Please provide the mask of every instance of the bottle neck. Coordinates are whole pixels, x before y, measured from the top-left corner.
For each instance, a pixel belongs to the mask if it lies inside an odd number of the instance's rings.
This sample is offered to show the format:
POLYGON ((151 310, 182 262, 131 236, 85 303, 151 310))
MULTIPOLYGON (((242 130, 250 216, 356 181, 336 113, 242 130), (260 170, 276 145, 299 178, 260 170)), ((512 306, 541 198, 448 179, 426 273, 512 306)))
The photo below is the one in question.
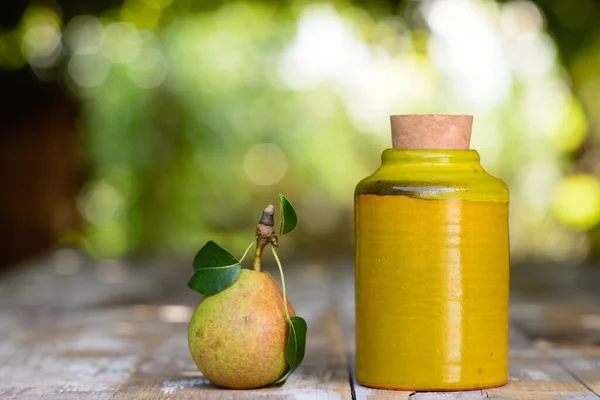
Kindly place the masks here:
POLYGON ((463 168, 473 168, 480 169, 480 158, 478 152, 474 150, 449 150, 393 149, 386 149, 382 155, 382 168, 398 166, 407 167, 433 167, 438 168, 449 167, 462 169, 463 168))

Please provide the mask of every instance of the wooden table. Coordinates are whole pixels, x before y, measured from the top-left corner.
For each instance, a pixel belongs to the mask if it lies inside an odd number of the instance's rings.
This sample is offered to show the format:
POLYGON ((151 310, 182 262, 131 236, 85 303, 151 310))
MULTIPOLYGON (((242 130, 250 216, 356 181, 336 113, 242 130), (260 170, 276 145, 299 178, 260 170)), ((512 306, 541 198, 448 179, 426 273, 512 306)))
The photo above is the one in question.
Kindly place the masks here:
POLYGON ((0 279, 0 399, 209 399, 213 398, 352 399, 599 399, 600 388, 600 271, 586 267, 534 265, 513 268, 511 319, 510 382, 505 387, 480 391, 445 393, 418 393, 368 389, 359 385, 353 377, 353 275, 351 262, 304 262, 288 267, 288 289, 296 310, 309 324, 305 362, 282 387, 247 391, 222 390, 211 385, 196 369, 187 349, 187 322, 200 296, 185 287, 192 270, 187 260, 113 261, 94 261, 73 250, 61 250, 42 260, 20 268, 0 279))

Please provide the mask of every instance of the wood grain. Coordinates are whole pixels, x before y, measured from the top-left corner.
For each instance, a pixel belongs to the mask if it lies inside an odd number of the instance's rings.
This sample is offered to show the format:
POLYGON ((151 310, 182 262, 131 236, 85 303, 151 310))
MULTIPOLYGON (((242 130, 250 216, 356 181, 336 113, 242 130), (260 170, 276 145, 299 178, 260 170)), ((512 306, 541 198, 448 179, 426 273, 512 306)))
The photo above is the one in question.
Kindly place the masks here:
MULTIPOLYGON (((305 317, 309 326, 305 361, 283 386, 250 391, 223 390, 212 385, 198 371, 189 354, 187 346, 187 321, 201 297, 184 287, 189 274, 188 268, 172 267, 173 261, 156 260, 140 263, 122 261, 96 262, 77 252, 69 250, 28 265, 0 280, 0 399, 36 400, 107 399, 255 399, 466 399, 600 399, 600 303, 589 294, 562 302, 555 299, 556 286, 547 292, 552 296, 533 299, 530 293, 515 295, 518 300, 511 307, 510 354, 510 382, 505 387, 480 391, 441 393, 418 393, 368 389, 358 384, 352 375, 354 347, 354 306, 352 263, 304 263, 288 270, 286 278, 290 297, 299 315, 305 317)), ((273 265, 266 265, 268 271, 275 271, 273 265)), ((572 278, 571 282, 586 281, 572 278)))

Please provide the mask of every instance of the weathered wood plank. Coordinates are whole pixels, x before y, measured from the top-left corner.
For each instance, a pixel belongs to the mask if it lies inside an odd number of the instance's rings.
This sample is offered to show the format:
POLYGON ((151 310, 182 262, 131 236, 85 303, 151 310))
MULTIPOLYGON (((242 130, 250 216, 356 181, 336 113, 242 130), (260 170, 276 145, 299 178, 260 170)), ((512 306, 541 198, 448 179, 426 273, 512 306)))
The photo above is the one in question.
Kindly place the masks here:
POLYGON ((337 352, 333 332, 324 332, 324 330, 334 330, 336 324, 333 313, 329 310, 322 314, 318 319, 309 321, 314 327, 308 337, 305 362, 288 380, 284 386, 277 388, 266 388, 249 391, 235 390, 224 390, 216 387, 204 378, 194 364, 187 350, 187 336, 184 332, 174 333, 147 358, 140 364, 135 376, 124 385, 114 397, 114 399, 195 399, 200 397, 205 399, 240 398, 244 399, 261 397, 274 398, 338 398, 347 399, 351 398, 345 361, 337 352))
POLYGON ((511 357, 509 361, 509 382, 506 386, 494 389, 489 389, 484 391, 490 399, 540 400, 577 399, 597 399, 599 398, 554 360, 549 358, 542 358, 538 359, 511 357))
POLYGON ((597 395, 600 396, 600 357, 587 358, 565 359, 560 363, 592 391, 597 395))
MULTIPOLYGON (((187 321, 199 298, 195 293, 184 289, 190 271, 159 260, 142 265, 120 261, 94 262, 74 250, 60 252, 4 277, 0 284, 0 398, 24 400, 43 399, 109 399, 296 398, 351 399, 354 392, 356 398, 395 399, 597 399, 600 387, 600 293, 594 298, 592 291, 565 299, 554 295, 563 289, 555 281, 548 290, 543 290, 551 279, 545 276, 534 289, 548 297, 536 298, 533 291, 514 296, 521 300, 511 305, 510 360, 510 382, 506 387, 481 391, 445 393, 419 393, 375 390, 361 387, 349 373, 354 350, 354 301, 352 263, 323 265, 308 263, 289 270, 286 279, 290 295, 298 314, 307 319, 309 326, 306 360, 283 387, 248 391, 223 390, 210 385, 196 369, 187 350, 187 321)), ((565 270, 556 273, 563 277, 569 273, 565 270)), ((585 282, 584 277, 569 282, 585 282)), ((568 293, 577 293, 576 287, 568 293)))
MULTIPOLYGON (((510 374, 509 383, 504 387, 492 389, 471 391, 444 393, 377 390, 364 387, 354 381, 356 397, 360 399, 409 399, 413 400, 420 399, 424 400, 447 399, 488 399, 521 400, 596 399, 600 398, 568 372, 558 363, 551 359, 534 359, 528 358, 524 359, 512 358, 510 362, 510 374)), ((589 377, 591 383, 598 376, 592 373, 589 377)))
POLYGON ((109 399, 120 386, 130 378, 140 358, 138 351, 144 348, 145 344, 119 335, 112 331, 112 324, 106 325, 107 320, 114 321, 121 317, 119 312, 105 312, 91 315, 81 315, 55 316, 56 325, 52 325, 45 318, 40 322, 28 322, 29 329, 9 338, 0 352, 0 398, 31 399, 60 399, 83 398, 109 399))
POLYGON ((297 313, 307 320, 308 326, 306 354, 304 363, 290 377, 282 387, 263 388, 251 391, 225 390, 216 387, 203 377, 194 364, 188 352, 186 329, 173 330, 163 342, 140 364, 135 376, 124 385, 114 397, 115 400, 126 399, 245 399, 262 397, 276 399, 298 398, 351 399, 351 394, 346 356, 341 338, 340 323, 335 309, 329 305, 330 301, 324 273, 320 266, 309 266, 304 269, 289 273, 287 279, 289 293, 297 313))

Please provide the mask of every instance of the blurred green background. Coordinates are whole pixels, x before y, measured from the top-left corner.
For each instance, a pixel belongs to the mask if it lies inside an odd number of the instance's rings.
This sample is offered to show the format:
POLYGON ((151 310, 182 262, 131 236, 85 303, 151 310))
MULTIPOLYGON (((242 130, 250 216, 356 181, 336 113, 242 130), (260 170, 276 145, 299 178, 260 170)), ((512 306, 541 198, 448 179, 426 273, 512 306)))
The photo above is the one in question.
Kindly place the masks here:
POLYGON ((379 165, 381 152, 391 145, 388 115, 414 113, 459 113, 475 115, 472 148, 479 150, 485 169, 509 183, 511 194, 511 244, 514 261, 545 260, 570 263, 597 259, 600 248, 600 6, 592 0, 490 1, 486 0, 286 2, 161 0, 71 1, 7 3, 0 35, 0 90, 6 117, 1 141, 4 246, 5 264, 29 257, 36 234, 45 238, 39 248, 81 245, 95 257, 107 259, 140 254, 190 254, 211 238, 239 254, 251 239, 263 206, 277 201, 279 191, 287 195, 299 213, 298 231, 282 242, 282 249, 299 257, 351 257, 353 186, 379 165))

